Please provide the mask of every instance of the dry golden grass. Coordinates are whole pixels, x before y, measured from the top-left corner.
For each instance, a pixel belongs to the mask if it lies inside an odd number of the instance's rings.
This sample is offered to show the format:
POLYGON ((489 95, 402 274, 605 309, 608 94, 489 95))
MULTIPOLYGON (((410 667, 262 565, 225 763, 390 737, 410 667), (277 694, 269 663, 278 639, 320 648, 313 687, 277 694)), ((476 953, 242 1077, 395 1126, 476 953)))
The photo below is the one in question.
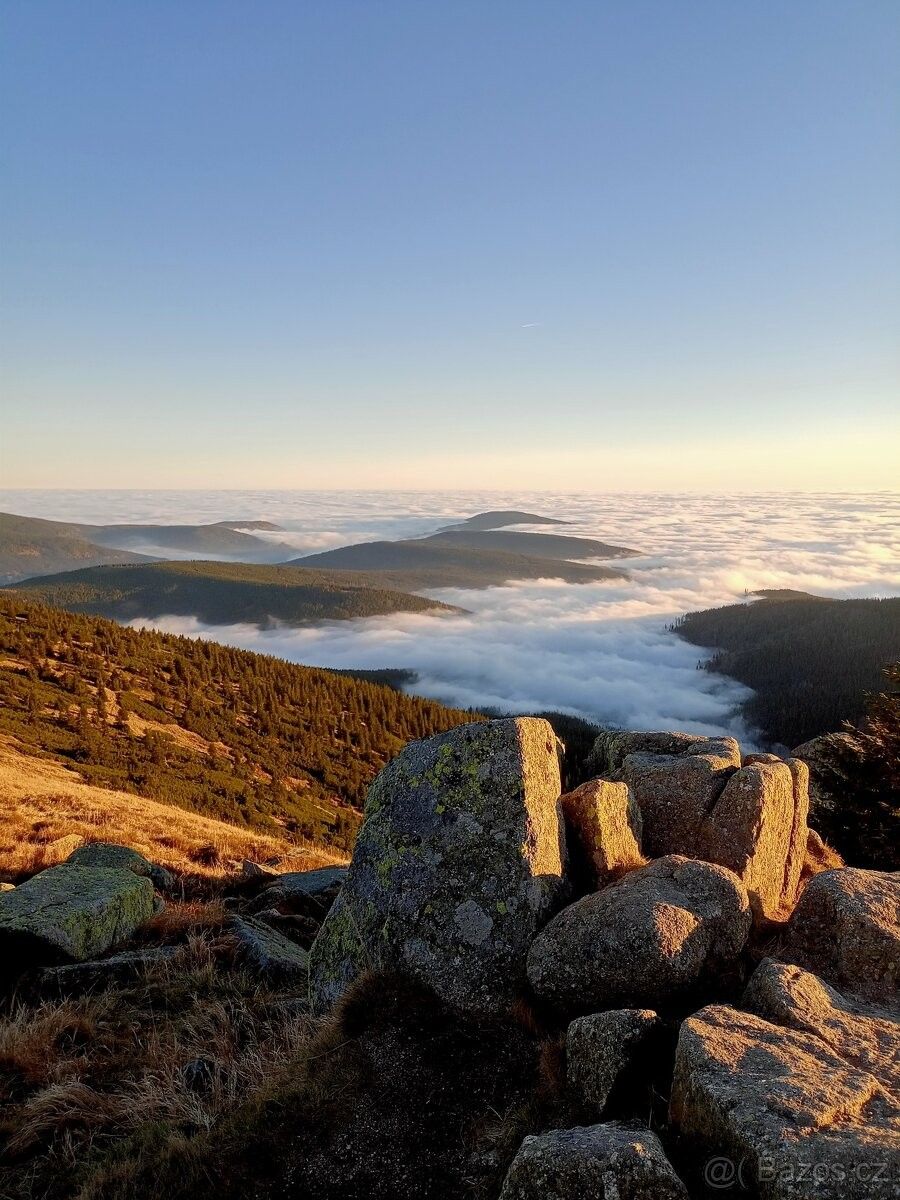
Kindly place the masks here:
POLYGON ((12 739, 0 737, 0 880, 16 881, 64 859, 71 853, 73 834, 87 841, 109 841, 125 844, 180 875, 212 882, 228 874, 244 859, 278 862, 278 870, 301 870, 347 861, 323 849, 255 833, 148 799, 88 785, 77 774, 53 762, 20 754, 12 739), (62 839, 71 839, 68 844, 53 845, 62 839))
POLYGON ((114 1167, 126 1144, 203 1134, 260 1088, 307 1044, 315 1025, 290 996, 276 994, 237 966, 232 943, 212 927, 203 928, 196 906, 185 906, 194 910, 165 930, 179 946, 175 957, 148 970, 140 980, 71 998, 21 999, 0 1015, 0 1196, 24 1200, 78 1195, 83 1172, 114 1167))

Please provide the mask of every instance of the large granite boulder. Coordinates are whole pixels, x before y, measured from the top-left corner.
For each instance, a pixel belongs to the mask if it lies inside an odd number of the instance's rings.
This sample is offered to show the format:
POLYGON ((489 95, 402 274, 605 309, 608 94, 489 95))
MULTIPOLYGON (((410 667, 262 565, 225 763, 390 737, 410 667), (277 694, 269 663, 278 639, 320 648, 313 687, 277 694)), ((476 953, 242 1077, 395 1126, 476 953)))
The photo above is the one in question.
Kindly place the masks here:
POLYGON ((653 1007, 668 1005, 691 992, 704 980, 732 966, 749 934, 752 920, 747 892, 733 873, 720 866, 672 855, 655 861, 598 892, 581 898, 554 917, 535 940, 528 955, 528 977, 536 994, 568 1011, 585 1011, 629 1005, 653 1007))
POLYGON ((570 849, 586 867, 595 888, 601 888, 624 871, 645 864, 640 847, 641 817, 633 796, 626 784, 602 779, 593 779, 563 796, 561 802, 569 838, 570 849))
POLYGON ((374 969, 398 970, 429 986, 443 999, 459 1009, 489 1013, 508 1008, 525 984, 525 962, 529 944, 564 896, 565 839, 559 803, 561 789, 557 742, 550 724, 537 718, 520 718, 470 724, 408 746, 377 777, 370 790, 350 869, 313 945, 310 957, 310 997, 314 1011, 325 1011, 363 971, 374 969))
POLYGON ((0 958, 20 968, 27 966, 45 966, 68 961, 83 961, 97 956, 128 939, 154 911, 154 891, 150 880, 127 870, 79 866, 65 863, 41 872, 12 891, 0 895, 0 958))
POLYGON ((335 866, 271 875, 251 906, 252 911, 260 912, 266 909, 283 907, 293 912, 320 919, 327 912, 338 893, 346 877, 348 868, 341 866, 335 866))
POLYGON ((706 1182, 721 1185, 725 1168, 733 1182, 770 1200, 897 1200, 896 1164, 900 1159, 900 1111, 894 1098, 872 1074, 835 1053, 823 1039, 810 1032, 783 1028, 753 1015, 725 1006, 710 1006, 684 1022, 679 1035, 669 1117, 688 1158, 717 1170, 706 1182))
POLYGON ((896 1004, 900 998, 900 874, 845 868, 821 872, 810 880, 788 924, 779 957, 811 970, 836 987, 868 1001, 896 1004))
POLYGON ((645 854, 653 858, 675 853, 695 858, 699 853, 703 825, 731 776, 741 766, 740 751, 735 739, 705 739, 694 741, 679 754, 632 753, 624 761, 621 771, 622 779, 631 789, 641 814, 643 826, 642 847, 645 854))
POLYGON ((566 1078, 571 1094, 582 1105, 593 1109, 597 1117, 601 1116, 614 1089, 624 1074, 632 1070, 636 1059, 660 1024, 657 1014, 649 1009, 617 1009, 588 1015, 577 1019, 568 1026, 566 1037, 566 1078))
POLYGON ((660 1200, 687 1200, 687 1191, 670 1164, 656 1135, 646 1129, 631 1129, 611 1123, 552 1131, 525 1138, 509 1169, 500 1194, 500 1200, 660 1200))
POLYGON ((755 912, 758 916, 775 920, 786 917, 795 904, 807 846, 808 772, 804 764, 758 760, 747 763, 729 777, 720 795, 700 827, 697 850, 698 856, 732 869, 747 889, 755 912))
POLYGON ((80 846, 68 857, 67 862, 76 866, 132 870, 135 874, 149 878, 155 887, 162 891, 169 891, 174 885, 174 879, 169 871, 151 862, 133 848, 120 844, 104 842, 90 842, 80 846))
POLYGON ((596 738, 587 762, 589 769, 600 775, 618 778, 625 761, 629 755, 637 753, 672 756, 682 754, 698 742, 697 735, 680 732, 652 731, 628 731, 604 730, 596 738))
POLYGON ((773 1023, 815 1036, 823 1041, 844 1061, 872 1074, 900 1104, 900 1012, 880 1009, 845 996, 813 974, 799 967, 767 958, 761 963, 749 981, 741 1003, 743 1007, 773 1023))

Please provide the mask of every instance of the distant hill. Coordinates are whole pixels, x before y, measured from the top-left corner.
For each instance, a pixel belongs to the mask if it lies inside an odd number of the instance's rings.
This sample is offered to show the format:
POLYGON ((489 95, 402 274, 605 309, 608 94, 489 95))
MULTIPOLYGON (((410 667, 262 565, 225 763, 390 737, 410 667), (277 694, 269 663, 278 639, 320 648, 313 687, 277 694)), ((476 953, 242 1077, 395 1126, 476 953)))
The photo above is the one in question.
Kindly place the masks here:
POLYGON ((638 555, 638 551, 592 539, 563 535, 515 531, 459 530, 446 530, 419 540, 482 551, 497 551, 558 560, 562 559, 615 558, 638 555))
POLYGON ((291 556, 295 549, 288 544, 263 539, 242 531, 251 528, 270 530, 277 528, 266 522, 219 522, 205 525, 119 524, 96 526, 85 525, 80 527, 84 536, 99 545, 164 557, 171 551, 200 558, 223 557, 240 561, 274 563, 291 556))
POLYGON ((218 558, 250 562, 275 563, 294 556, 294 548, 287 544, 257 537, 241 530, 277 531, 278 527, 264 521, 219 522, 206 525, 96 525, 64 522, 0 513, 0 587, 23 579, 97 565, 152 561, 175 554, 187 557, 218 558))
POLYGON ((476 718, 470 714, 370 683, 199 640, 127 628, 102 618, 77 615, 31 601, 22 591, 0 592, 0 735, 20 753, 70 766, 92 785, 128 792, 278 837, 299 837, 344 851, 351 843, 368 786, 381 766, 410 741, 476 718))
POLYGON ((578 564, 559 559, 512 553, 498 549, 474 549, 441 540, 443 534, 423 539, 400 541, 380 541, 356 544, 294 560, 290 565, 339 571, 364 572, 373 585, 414 590, 450 587, 479 588, 501 585, 508 581, 554 577, 573 583, 588 583, 604 579, 627 578, 624 572, 604 566, 578 564))
POLYGON ((265 628, 276 622, 295 626, 321 620, 342 620, 401 612, 422 612, 437 609, 453 611, 449 606, 419 596, 375 586, 364 576, 350 578, 346 573, 238 563, 181 561, 95 567, 21 581, 15 590, 32 598, 75 612, 106 616, 125 622, 138 617, 193 616, 208 624, 250 623, 265 628))
POLYGON ((125 550, 115 550, 101 546, 84 535, 81 526, 0 512, 0 585, 7 585, 31 576, 66 571, 79 567, 113 563, 148 561, 147 556, 125 550))
POLYGON ((525 524, 532 525, 564 525, 570 523, 563 520, 515 510, 491 510, 476 514, 458 523, 445 527, 446 530, 487 530, 498 529, 511 525, 525 524))
POLYGON ((885 690, 884 669, 900 657, 900 599, 837 600, 776 592, 771 598, 688 614, 673 626, 679 636, 696 645, 717 650, 706 668, 731 676, 755 690, 745 707, 745 716, 771 740, 792 747, 825 732, 839 730, 844 720, 856 724, 864 717, 866 694, 885 690))

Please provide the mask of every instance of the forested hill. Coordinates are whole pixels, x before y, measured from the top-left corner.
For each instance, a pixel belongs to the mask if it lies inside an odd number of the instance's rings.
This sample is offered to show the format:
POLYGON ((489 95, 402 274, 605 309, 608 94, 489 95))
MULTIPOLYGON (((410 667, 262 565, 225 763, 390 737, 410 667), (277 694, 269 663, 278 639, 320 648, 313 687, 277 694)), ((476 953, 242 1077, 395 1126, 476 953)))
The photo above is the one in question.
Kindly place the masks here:
POLYGON ((675 631, 690 643, 718 650, 705 666, 736 679, 755 690, 745 707, 745 716, 773 741, 793 747, 822 733, 839 730, 844 721, 857 723, 864 715, 866 694, 885 691, 885 668, 900 657, 900 599, 836 600, 775 592, 755 602, 690 613, 675 624, 675 631))
POLYGON ((214 562, 180 561, 93 567, 27 580, 15 587, 44 603, 86 614, 106 616, 125 621, 139 617, 152 618, 167 615, 193 616, 208 624, 252 623, 265 628, 274 621, 294 626, 320 620, 342 620, 401 612, 422 612, 434 609, 452 610, 439 602, 375 584, 364 576, 293 567, 214 562))
POLYGON ((476 718, 470 714, 365 682, 208 642, 125 628, 109 620, 77 615, 27 600, 21 593, 0 592, 0 737, 14 738, 19 749, 73 766, 90 782, 135 793, 241 825, 302 836, 343 850, 351 844, 369 783, 384 763, 410 741, 476 718))

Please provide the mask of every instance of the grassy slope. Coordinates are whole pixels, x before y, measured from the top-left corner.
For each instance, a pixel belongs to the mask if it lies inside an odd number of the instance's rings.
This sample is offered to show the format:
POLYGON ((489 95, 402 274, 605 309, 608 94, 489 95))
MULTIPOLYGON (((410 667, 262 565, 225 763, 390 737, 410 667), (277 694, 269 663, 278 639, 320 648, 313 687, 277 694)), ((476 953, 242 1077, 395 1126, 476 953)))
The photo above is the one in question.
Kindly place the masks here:
POLYGON ((844 720, 856 723, 863 717, 866 693, 884 691, 884 668, 900 656, 900 600, 833 600, 792 596, 780 599, 777 595, 748 605, 735 605, 688 614, 676 627, 678 634, 693 644, 719 650, 707 665, 748 685, 756 692, 746 706, 746 716, 772 740, 794 746, 822 733, 839 729, 844 720))
POLYGON ((206 642, 123 628, 109 620, 80 616, 26 601, 20 593, 0 593, 0 734, 16 738, 25 754, 49 758, 77 770, 90 783, 132 793, 274 836, 305 839, 343 852, 351 844, 369 783, 380 768, 409 741, 472 719, 472 715, 369 683, 206 642))
POLYGON ((373 585, 414 589, 453 587, 479 588, 500 585, 508 581, 542 578, 560 578, 572 583, 586 583, 604 579, 625 577, 625 572, 599 565, 589 565, 498 550, 478 550, 429 539, 404 541, 382 541, 358 544, 294 560, 291 565, 337 571, 364 572, 373 585))
POLYGON ((66 858, 72 847, 53 845, 60 839, 76 835, 87 841, 108 841, 128 845, 185 879, 213 881, 245 859, 261 862, 278 860, 278 870, 305 870, 342 861, 344 857, 317 846, 303 845, 192 813, 138 795, 89 785, 77 772, 51 760, 25 754, 17 740, 0 736, 0 880, 15 881, 66 858))
POLYGON ((273 621, 294 625, 325 619, 341 620, 400 612, 420 612, 447 606, 417 596, 367 585, 365 578, 352 580, 341 574, 289 567, 209 562, 167 562, 92 568, 27 580, 16 588, 44 602, 78 612, 111 617, 120 620, 168 615, 194 616, 208 624, 252 623, 265 627, 273 621))

